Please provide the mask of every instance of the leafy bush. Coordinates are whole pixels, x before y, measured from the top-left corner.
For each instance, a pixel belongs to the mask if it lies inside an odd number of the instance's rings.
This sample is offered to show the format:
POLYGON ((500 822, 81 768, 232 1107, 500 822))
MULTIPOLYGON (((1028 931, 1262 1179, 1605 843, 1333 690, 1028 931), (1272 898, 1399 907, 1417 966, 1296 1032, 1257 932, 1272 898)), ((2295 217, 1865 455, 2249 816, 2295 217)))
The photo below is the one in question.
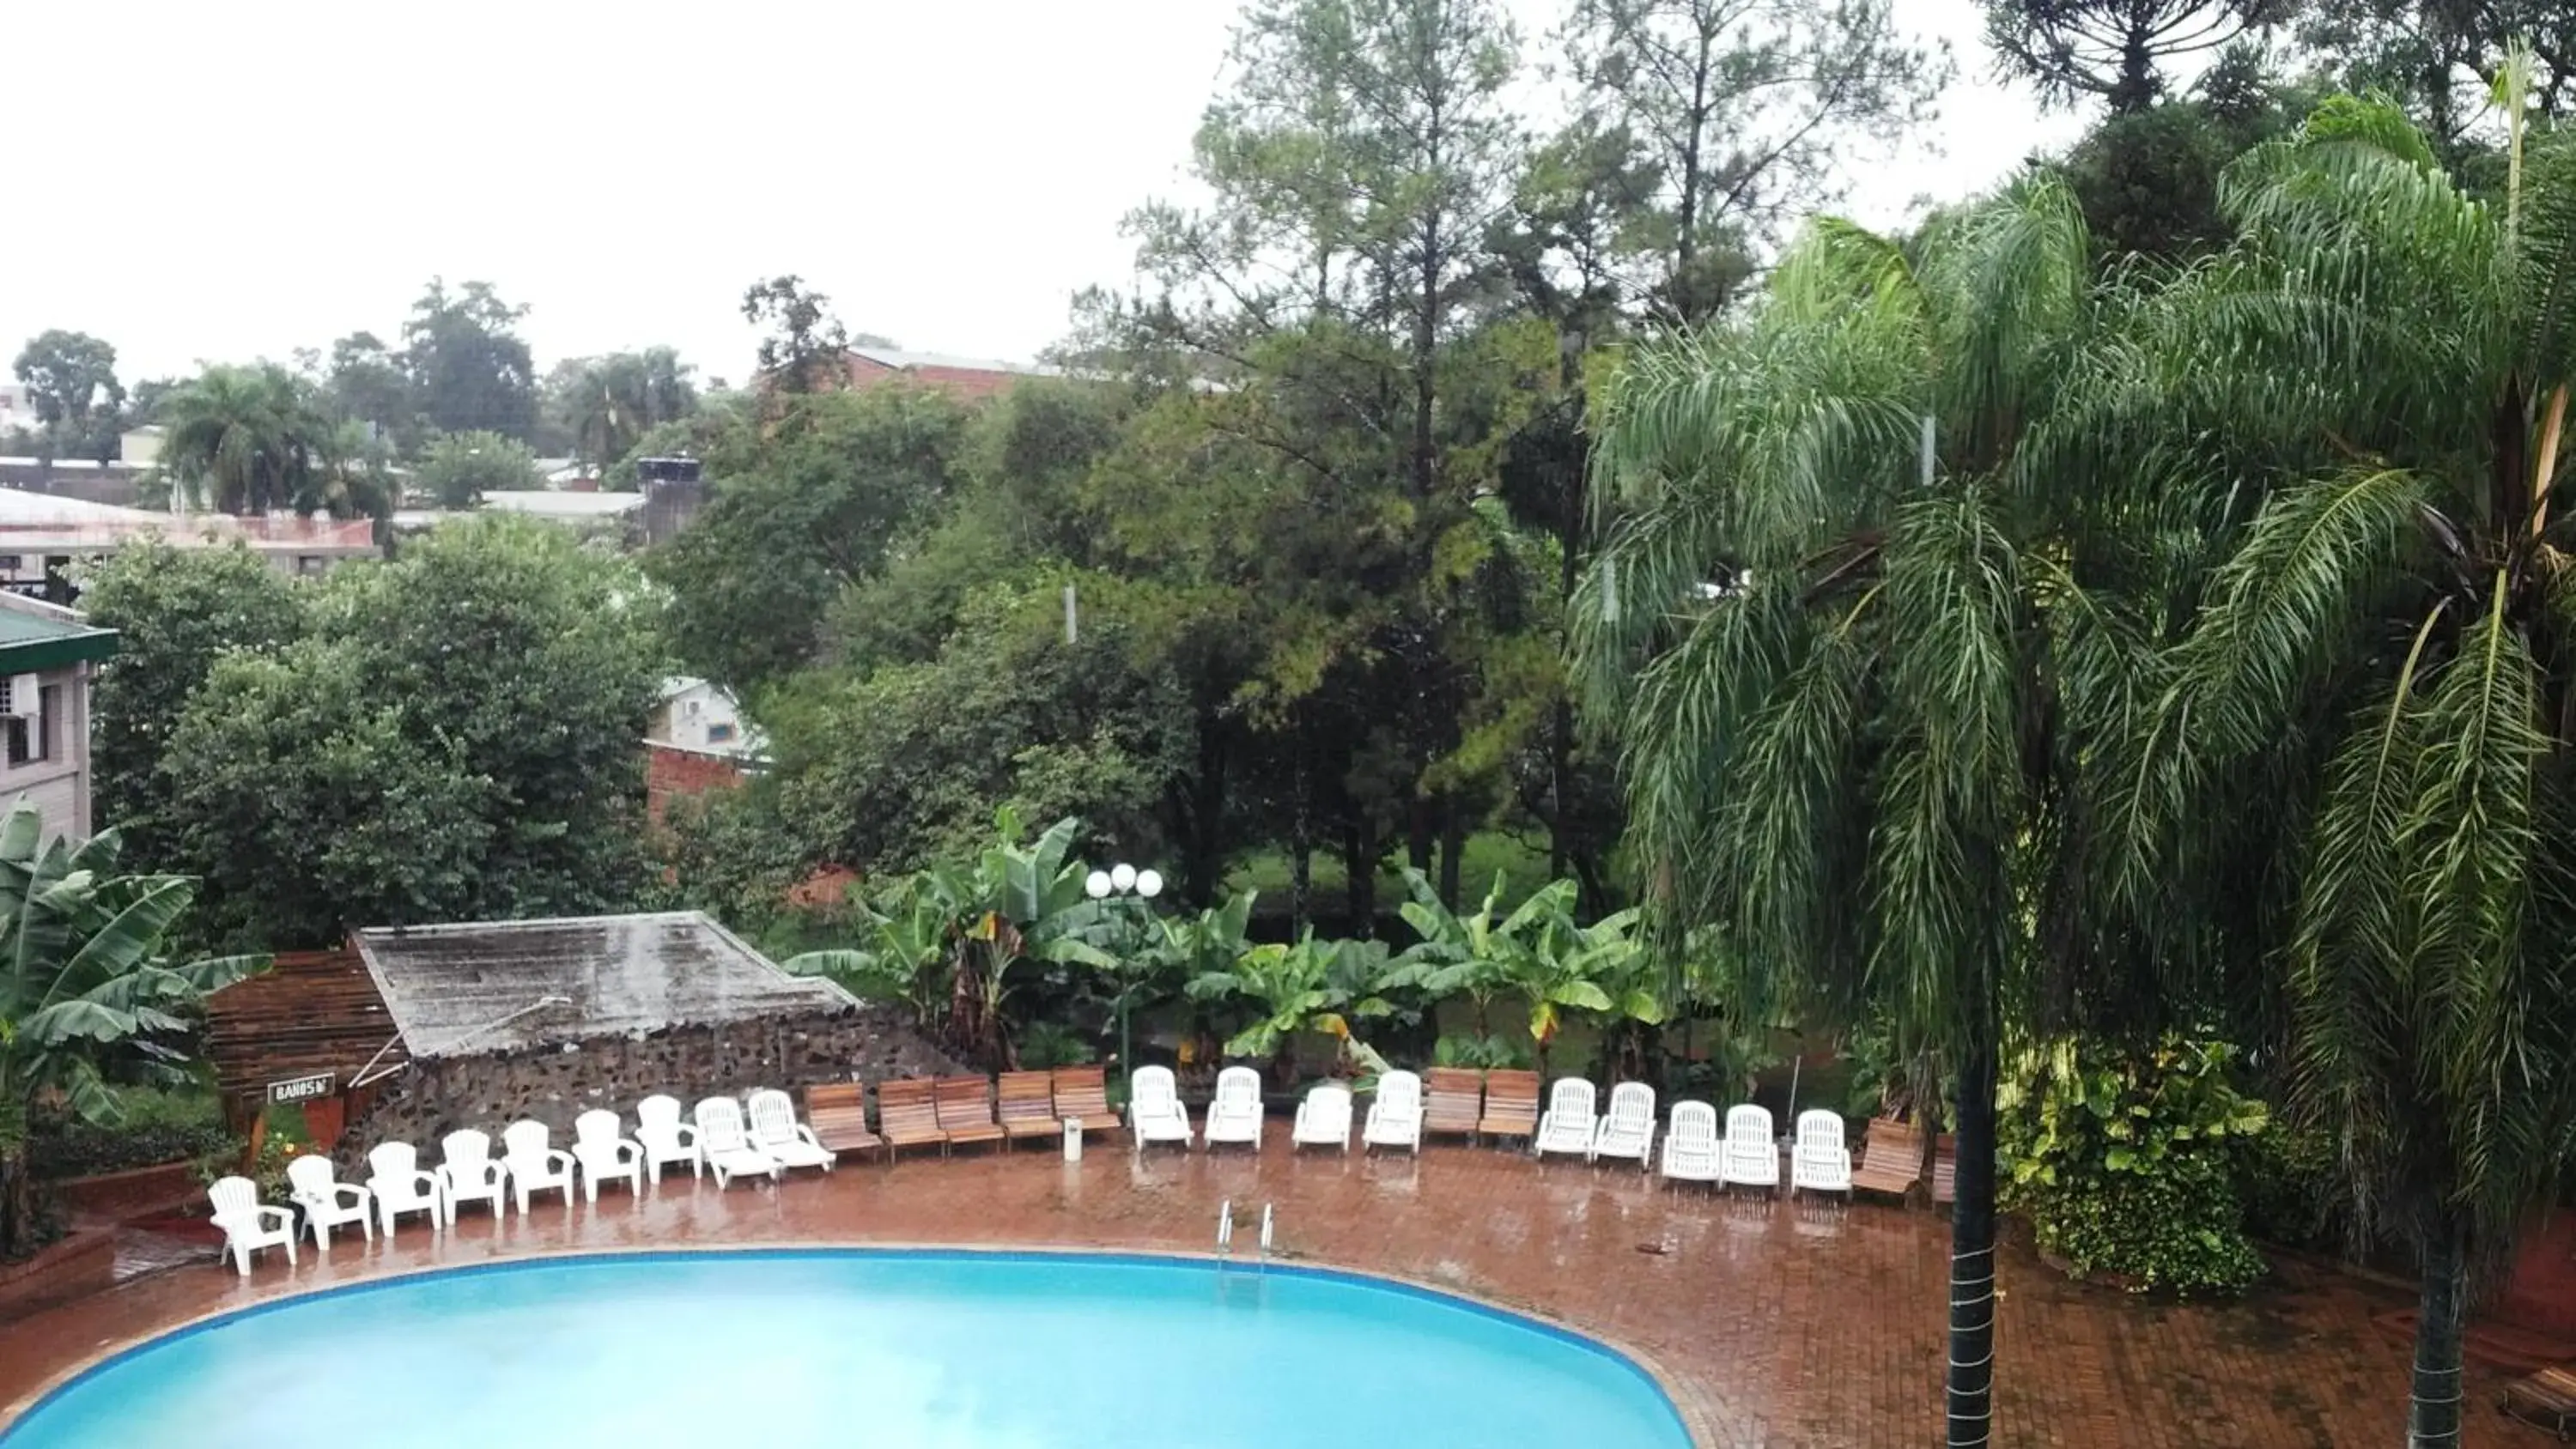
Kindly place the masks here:
POLYGON ((2345 1248, 2349 1224, 2335 1180, 2335 1148, 2331 1136, 2318 1128, 2281 1123, 2252 1139, 2241 1163, 2239 1185, 2248 1233, 2262 1241, 2315 1251, 2336 1252, 2345 1248))
POLYGON ((2237 1166, 2269 1124, 2266 1105, 2237 1091, 2228 1077, 2234 1049, 2223 1043, 2168 1039, 2141 1053, 2066 1038, 2023 1052, 1998 1094, 1998 1139, 2009 1168, 2001 1184, 2005 1205, 2030 1216, 2041 1248, 2081 1273, 2116 1276, 2136 1291, 2236 1292, 2263 1273, 2265 1264, 2247 1236, 2237 1166))
POLYGON ((1442 1067, 1460 1067, 1476 1069, 1525 1069, 1531 1064, 1532 1054, 1529 1045, 1520 1040, 1498 1033, 1484 1036, 1452 1033, 1442 1035, 1435 1044, 1433 1064, 1442 1067))
POLYGON ((1067 1026, 1049 1021, 1035 1021, 1022 1028, 1017 1045, 1019 1067, 1025 1071, 1088 1064, 1096 1059, 1096 1052, 1083 1034, 1067 1026))
POLYGON ((214 1122, 128 1122, 108 1127, 76 1122, 56 1122, 36 1126, 29 1136, 29 1158, 33 1177, 40 1182, 84 1177, 185 1160, 196 1160, 237 1150, 239 1141, 214 1122))

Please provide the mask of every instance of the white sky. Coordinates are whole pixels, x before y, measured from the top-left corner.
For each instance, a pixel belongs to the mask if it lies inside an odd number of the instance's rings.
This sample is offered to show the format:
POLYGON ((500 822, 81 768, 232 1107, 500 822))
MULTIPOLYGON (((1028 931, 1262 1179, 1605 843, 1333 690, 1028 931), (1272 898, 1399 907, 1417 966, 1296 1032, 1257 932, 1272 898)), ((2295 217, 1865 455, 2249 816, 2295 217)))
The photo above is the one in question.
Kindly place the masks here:
MULTIPOLYGON (((571 0, 92 1, 0 6, 14 204, 0 221, 0 362, 48 326, 88 331, 113 343, 125 381, 315 346, 361 328, 392 341, 426 278, 487 280, 531 311, 522 326, 540 361, 665 342, 707 374, 742 379, 756 338, 736 308, 753 279, 793 271, 830 295, 846 324, 924 351, 1026 359, 1064 333, 1073 291, 1130 276, 1120 216, 1149 195, 1179 195, 1191 134, 1219 76, 1231 0, 766 0, 663 6, 571 0)), ((1946 200, 1994 182, 2034 148, 2061 144, 2081 127, 1991 83, 1974 0, 1895 0, 1902 26, 1951 40, 1960 64, 1929 154, 1853 157, 1853 212, 1874 223, 1895 221, 1918 194, 1946 200)), ((1504 0, 1521 18, 1534 62, 1565 0, 1504 0)))

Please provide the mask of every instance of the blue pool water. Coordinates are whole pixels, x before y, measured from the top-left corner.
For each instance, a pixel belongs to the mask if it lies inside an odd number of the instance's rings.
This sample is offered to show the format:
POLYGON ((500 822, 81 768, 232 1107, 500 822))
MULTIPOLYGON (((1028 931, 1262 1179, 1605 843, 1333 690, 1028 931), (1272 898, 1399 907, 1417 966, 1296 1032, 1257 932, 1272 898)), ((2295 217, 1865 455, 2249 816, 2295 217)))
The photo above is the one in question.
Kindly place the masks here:
POLYGON ((572 1259, 446 1272, 309 1296, 183 1331, 107 1362, 48 1399, 0 1438, 0 1449, 570 1449, 590 1445, 739 1444, 777 1449, 1283 1449, 1364 1444, 1429 1449, 1687 1449, 1689 1439, 1668 1399, 1634 1363, 1588 1340, 1449 1298, 1344 1275, 1275 1268, 1265 1275, 1170 1260, 930 1252, 757 1252, 572 1259))

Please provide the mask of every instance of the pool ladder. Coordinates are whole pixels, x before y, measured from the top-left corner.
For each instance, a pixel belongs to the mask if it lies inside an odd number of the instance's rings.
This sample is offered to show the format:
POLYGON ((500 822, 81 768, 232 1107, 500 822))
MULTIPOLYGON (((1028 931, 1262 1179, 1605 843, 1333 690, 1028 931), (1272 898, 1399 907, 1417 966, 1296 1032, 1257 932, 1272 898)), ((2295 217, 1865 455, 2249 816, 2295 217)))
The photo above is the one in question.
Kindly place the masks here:
MULTIPOLYGON (((1230 1198, 1221 1203, 1216 1232, 1216 1246, 1221 1268, 1230 1261, 1234 1229, 1234 1217, 1230 1198)), ((1259 1234, 1260 1267, 1265 1270, 1274 1242, 1274 1210, 1272 1205, 1264 1203, 1259 1234)))

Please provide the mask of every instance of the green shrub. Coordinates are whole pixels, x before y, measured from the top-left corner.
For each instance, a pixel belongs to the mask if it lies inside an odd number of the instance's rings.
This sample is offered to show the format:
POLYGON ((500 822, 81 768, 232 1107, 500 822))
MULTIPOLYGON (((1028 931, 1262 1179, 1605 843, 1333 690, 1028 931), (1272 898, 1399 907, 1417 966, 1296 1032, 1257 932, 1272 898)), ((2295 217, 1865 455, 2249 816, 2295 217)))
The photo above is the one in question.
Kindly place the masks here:
POLYGON ((29 1159, 34 1178, 40 1182, 84 1177, 184 1160, 195 1160, 238 1150, 240 1142, 216 1123, 128 1123, 105 1127, 73 1122, 38 1125, 29 1136, 29 1159))
POLYGON ((1023 1028, 1017 1044, 1018 1066, 1024 1070, 1038 1070, 1088 1064, 1096 1059, 1096 1053, 1085 1035, 1065 1025, 1050 1021, 1036 1021, 1023 1028))
POLYGON ((2117 1276, 2135 1291, 2237 1292, 2261 1277, 2265 1264, 2248 1237, 2238 1185, 2238 1166, 2269 1125, 2265 1104, 2238 1092, 2228 1077, 2234 1049, 2227 1044, 2169 1039, 2141 1052, 2063 1038, 2020 1054, 1998 1094, 1998 1139, 2007 1167, 2001 1183, 2005 1205, 2030 1217, 2041 1248, 2083 1274, 2117 1276))
POLYGON ((2280 1123, 2251 1139, 2240 1163, 2239 1184, 2248 1232, 2261 1241, 2313 1251, 2340 1252, 2347 1246, 2349 1219, 2335 1179, 2335 1148, 2331 1136, 2318 1128, 2280 1123))

